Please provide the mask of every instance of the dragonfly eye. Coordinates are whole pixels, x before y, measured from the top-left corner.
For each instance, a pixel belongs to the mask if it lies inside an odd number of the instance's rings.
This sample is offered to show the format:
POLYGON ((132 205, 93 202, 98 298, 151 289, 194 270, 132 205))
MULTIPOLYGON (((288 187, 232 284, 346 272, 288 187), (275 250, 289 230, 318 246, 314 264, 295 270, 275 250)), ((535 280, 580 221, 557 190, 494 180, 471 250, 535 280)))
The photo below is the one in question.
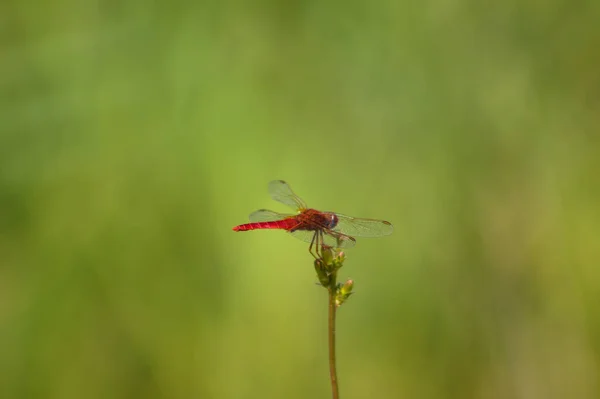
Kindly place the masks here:
POLYGON ((330 229, 332 229, 337 225, 338 221, 338 217, 333 213, 331 213, 328 218, 328 226, 326 226, 330 229))

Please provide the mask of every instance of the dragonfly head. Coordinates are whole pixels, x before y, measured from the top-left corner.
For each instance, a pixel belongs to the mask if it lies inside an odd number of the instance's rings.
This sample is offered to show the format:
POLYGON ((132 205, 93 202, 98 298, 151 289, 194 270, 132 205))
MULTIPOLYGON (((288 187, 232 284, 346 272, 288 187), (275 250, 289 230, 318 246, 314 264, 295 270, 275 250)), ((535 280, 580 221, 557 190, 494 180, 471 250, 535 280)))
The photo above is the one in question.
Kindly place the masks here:
POLYGON ((337 226, 338 222, 338 217, 334 214, 336 213, 327 213, 326 216, 326 226, 328 229, 332 229, 337 226))

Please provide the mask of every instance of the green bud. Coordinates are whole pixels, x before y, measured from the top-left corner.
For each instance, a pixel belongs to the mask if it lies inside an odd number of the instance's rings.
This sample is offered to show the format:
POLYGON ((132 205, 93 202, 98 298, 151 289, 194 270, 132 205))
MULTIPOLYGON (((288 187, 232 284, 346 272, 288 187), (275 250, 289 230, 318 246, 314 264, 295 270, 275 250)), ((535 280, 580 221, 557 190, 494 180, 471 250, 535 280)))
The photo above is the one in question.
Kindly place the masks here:
POLYGON ((330 275, 325 266, 324 262, 320 259, 316 259, 314 263, 315 269, 318 279, 321 284, 322 285, 326 287, 329 286, 331 280, 330 279, 330 275))
POLYGON ((353 293, 352 290, 354 285, 354 281, 350 279, 349 279, 343 284, 338 284, 338 286, 336 292, 336 299, 335 297, 336 305, 337 307, 341 306, 353 293))
POLYGON ((322 259, 327 266, 332 265, 334 261, 334 254, 335 254, 332 248, 328 246, 323 245, 321 249, 321 253, 322 259))
POLYGON ((345 261, 345 256, 344 252, 340 252, 333 258, 332 265, 334 269, 335 270, 336 270, 340 269, 343 265, 344 259, 345 261))
POLYGON ((348 295, 353 292, 352 291, 354 283, 355 282, 351 279, 348 279, 340 288, 340 293, 344 295, 348 295))

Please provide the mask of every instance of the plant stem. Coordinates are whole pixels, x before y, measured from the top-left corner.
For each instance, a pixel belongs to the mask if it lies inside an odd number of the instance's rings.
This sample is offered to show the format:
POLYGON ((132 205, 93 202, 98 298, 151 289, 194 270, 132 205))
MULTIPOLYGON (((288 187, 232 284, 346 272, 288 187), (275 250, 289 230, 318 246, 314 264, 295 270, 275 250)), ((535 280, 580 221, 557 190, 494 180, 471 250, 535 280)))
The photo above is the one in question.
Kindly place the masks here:
POLYGON ((336 313, 337 308, 336 303, 336 286, 337 284, 335 271, 331 276, 330 284, 328 288, 329 297, 328 322, 328 333, 329 355, 329 361, 330 377, 332 389, 332 399, 339 399, 339 392, 337 376, 336 363, 335 333, 336 313))

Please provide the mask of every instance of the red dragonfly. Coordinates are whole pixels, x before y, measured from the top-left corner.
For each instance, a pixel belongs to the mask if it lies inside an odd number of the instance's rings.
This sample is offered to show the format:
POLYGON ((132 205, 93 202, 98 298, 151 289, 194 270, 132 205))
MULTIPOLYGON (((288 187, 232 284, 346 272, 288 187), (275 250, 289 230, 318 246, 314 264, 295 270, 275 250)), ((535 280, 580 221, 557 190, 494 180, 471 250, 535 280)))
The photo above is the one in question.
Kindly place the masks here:
POLYGON ((352 236, 363 237, 377 237, 389 235, 394 231, 391 222, 380 220, 356 218, 332 212, 323 212, 307 207, 304 201, 295 194, 287 183, 281 180, 276 180, 269 183, 269 193, 273 199, 295 209, 297 214, 283 214, 264 209, 253 212, 249 217, 250 223, 234 226, 233 231, 247 231, 259 229, 280 229, 288 232, 298 239, 310 243, 309 252, 317 259, 321 257, 323 247, 346 248, 353 247, 357 241, 352 236))

